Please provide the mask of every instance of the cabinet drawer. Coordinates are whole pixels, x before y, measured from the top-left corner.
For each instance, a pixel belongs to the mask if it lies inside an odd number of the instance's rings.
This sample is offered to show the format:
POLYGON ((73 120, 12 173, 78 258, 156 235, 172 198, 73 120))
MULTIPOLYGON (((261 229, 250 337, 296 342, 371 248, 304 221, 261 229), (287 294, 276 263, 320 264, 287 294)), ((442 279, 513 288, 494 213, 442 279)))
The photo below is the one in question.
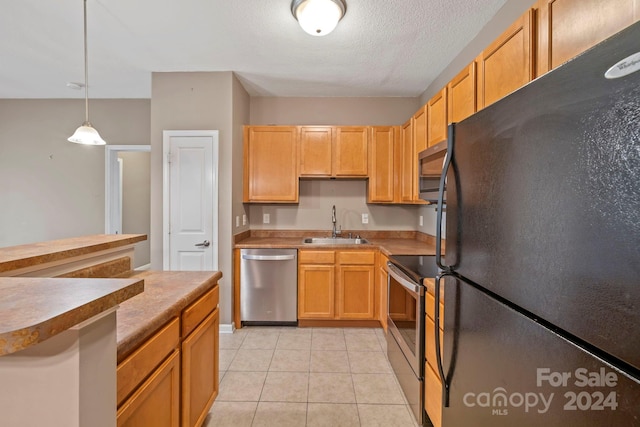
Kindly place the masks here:
POLYGON ((363 265, 374 265, 375 261, 375 252, 369 251, 342 251, 338 253, 338 264, 363 265))
POLYGON ((132 354, 117 366, 117 402, 118 407, 144 379, 148 377, 154 369, 161 364, 164 359, 175 349, 179 347, 179 322, 177 317, 166 325, 144 343, 132 354))
POLYGON ((185 337, 195 329, 198 325, 203 320, 218 306, 219 300, 219 287, 216 286, 185 309, 183 310, 182 317, 181 337, 185 337))
POLYGON ((335 260, 335 251, 313 251, 301 250, 298 254, 298 259, 300 264, 334 264, 335 260))
MULTIPOLYGON (((429 292, 425 293, 425 310, 428 317, 434 322, 435 320, 435 300, 434 295, 429 292)), ((440 307, 440 326, 439 324, 440 329, 444 329, 444 305, 441 298, 440 307)))
POLYGON ((442 385, 438 377, 428 364, 425 367, 425 409, 434 426, 435 427, 440 427, 442 424, 442 385))

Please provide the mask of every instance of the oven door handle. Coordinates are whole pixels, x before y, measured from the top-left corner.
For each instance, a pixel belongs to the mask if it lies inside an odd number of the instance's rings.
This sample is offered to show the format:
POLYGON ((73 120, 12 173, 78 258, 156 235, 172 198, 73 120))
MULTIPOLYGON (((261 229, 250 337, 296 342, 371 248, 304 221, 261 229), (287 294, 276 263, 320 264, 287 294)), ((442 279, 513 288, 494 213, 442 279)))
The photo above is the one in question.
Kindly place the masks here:
POLYGON ((397 268, 393 263, 389 262, 387 263, 389 275, 395 279, 398 283, 410 292, 416 296, 420 296, 424 295, 424 287, 416 283, 404 273, 397 268))

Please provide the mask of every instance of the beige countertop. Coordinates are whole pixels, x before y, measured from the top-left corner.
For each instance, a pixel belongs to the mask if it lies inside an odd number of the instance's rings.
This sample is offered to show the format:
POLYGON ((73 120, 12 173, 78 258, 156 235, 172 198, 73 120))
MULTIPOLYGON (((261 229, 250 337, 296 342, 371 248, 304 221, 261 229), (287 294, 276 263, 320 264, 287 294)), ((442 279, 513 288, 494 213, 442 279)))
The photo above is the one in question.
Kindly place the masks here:
POLYGON ((61 278, 9 278, 0 278, 0 355, 16 352, 46 340, 141 293, 144 287, 142 280, 138 278, 124 279, 83 279, 61 278))
POLYGON ((217 282, 222 276, 222 272, 206 271, 133 271, 116 276, 120 278, 144 279, 145 288, 143 293, 121 304, 117 314, 117 359, 119 363, 138 347, 155 332, 172 318, 180 315, 181 311, 205 293, 216 286, 217 282))
POLYGON ((308 249, 312 248, 323 249, 380 249, 384 255, 435 255, 435 237, 415 232, 353 232, 353 235, 359 234, 368 240, 369 244, 347 245, 322 245, 306 244, 302 242, 304 237, 314 237, 327 236, 326 232, 308 231, 264 231, 260 232, 253 232, 248 236, 242 236, 236 241, 235 248, 285 248, 308 249))
POLYGON ((139 234, 106 235, 102 234, 78 237, 13 246, 0 249, 0 273, 7 271, 16 270, 35 265, 48 263, 128 245, 146 240, 146 235, 139 234))

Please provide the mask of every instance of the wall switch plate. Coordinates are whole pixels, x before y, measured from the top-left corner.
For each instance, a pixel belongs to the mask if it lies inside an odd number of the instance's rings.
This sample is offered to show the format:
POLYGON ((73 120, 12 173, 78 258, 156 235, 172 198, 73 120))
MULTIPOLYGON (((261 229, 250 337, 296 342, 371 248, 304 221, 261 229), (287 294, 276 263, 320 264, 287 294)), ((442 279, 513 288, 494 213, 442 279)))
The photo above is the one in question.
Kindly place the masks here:
POLYGON ((243 214, 242 217, 242 225, 246 225, 247 223, 247 218, 246 214, 243 214))
POLYGON ((264 214, 263 215, 263 223, 265 224, 269 224, 270 222, 270 214, 266 213, 264 214))
POLYGON ((420 215, 419 218, 419 226, 423 226, 424 224, 423 215, 420 215))
POLYGON ((239 227, 240 223, 240 217, 238 216, 236 216, 235 221, 236 219, 235 224, 236 222, 236 227, 239 227))
POLYGON ((362 224, 368 224, 369 218, 368 219, 368 215, 367 213, 363 213, 362 216, 362 224))

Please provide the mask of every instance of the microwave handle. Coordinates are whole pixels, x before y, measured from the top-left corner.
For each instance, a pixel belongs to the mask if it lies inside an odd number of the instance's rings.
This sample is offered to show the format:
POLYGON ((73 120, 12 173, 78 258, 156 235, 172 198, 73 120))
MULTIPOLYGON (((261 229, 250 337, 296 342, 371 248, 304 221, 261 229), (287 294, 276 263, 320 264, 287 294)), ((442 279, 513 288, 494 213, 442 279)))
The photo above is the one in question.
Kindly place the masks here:
POLYGON ((443 264, 441 251, 442 229, 442 215, 444 208, 444 194, 447 176, 448 171, 450 167, 453 154, 453 148, 455 129, 455 124, 451 123, 448 127, 447 140, 447 149, 439 186, 437 212, 436 237, 436 263, 439 268, 446 271, 452 271, 453 266, 443 264))

